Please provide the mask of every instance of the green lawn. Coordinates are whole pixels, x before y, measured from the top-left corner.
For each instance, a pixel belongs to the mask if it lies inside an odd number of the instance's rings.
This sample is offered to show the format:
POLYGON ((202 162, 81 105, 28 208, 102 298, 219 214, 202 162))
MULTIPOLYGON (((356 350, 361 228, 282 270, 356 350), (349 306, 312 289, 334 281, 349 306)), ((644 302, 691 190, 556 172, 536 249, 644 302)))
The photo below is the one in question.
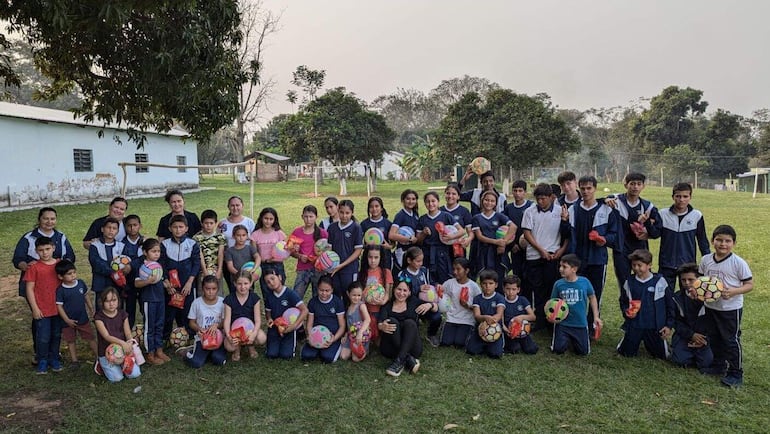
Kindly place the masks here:
MULTIPOLYGON (((0 213, 0 276, 4 276, 0 306, 1 397, 0 430, 16 432, 40 431, 89 432, 121 429, 133 432, 190 430, 197 432, 246 431, 441 432, 447 424, 457 424, 453 431, 602 432, 635 431, 766 432, 770 405, 770 320, 768 283, 770 279, 770 195, 752 199, 750 194, 696 190, 692 203, 704 212, 709 232, 718 224, 732 224, 738 231, 737 253, 747 260, 754 274, 755 290, 747 296, 743 326, 745 386, 735 391, 720 386, 717 379, 649 358, 623 359, 614 354, 621 322, 613 273, 609 272, 602 311, 605 322, 604 334, 588 357, 554 356, 548 350, 550 335, 535 334, 541 352, 533 356, 507 356, 501 360, 473 357, 456 350, 426 348, 419 375, 385 376, 386 361, 376 354, 358 365, 342 361, 334 365, 299 362, 269 362, 262 358, 194 371, 177 361, 158 367, 145 367, 141 378, 111 385, 88 369, 36 377, 29 362, 32 353, 28 330, 28 308, 15 292, 16 272, 10 264, 12 249, 21 234, 33 227, 37 210, 0 213)), ((321 198, 312 198, 312 182, 264 183, 256 188, 255 207, 274 206, 287 233, 300 222, 301 207, 311 202, 323 212, 322 197, 338 192, 336 182, 322 186, 321 198)), ((59 229, 69 236, 76 250, 80 275, 89 281, 87 257, 79 242, 91 221, 106 212, 106 203, 59 207, 59 229)), ((223 178, 204 181, 203 186, 214 188, 186 195, 187 208, 197 213, 209 207, 225 215, 227 198, 235 193, 245 197, 248 210, 248 185, 236 185, 223 178)), ((154 233, 159 218, 169 210, 161 198, 131 199, 128 212, 142 215, 146 234, 154 233)), ((378 185, 391 217, 398 211, 398 194, 408 186, 424 193, 428 184, 388 182, 378 185)), ((359 220, 366 215, 366 189, 362 182, 348 184, 359 220)), ((648 187, 644 195, 659 206, 670 205, 670 189, 648 187)), ((289 283, 293 283, 293 262, 288 262, 289 283)), ((617 191, 620 185, 599 185, 617 191)))

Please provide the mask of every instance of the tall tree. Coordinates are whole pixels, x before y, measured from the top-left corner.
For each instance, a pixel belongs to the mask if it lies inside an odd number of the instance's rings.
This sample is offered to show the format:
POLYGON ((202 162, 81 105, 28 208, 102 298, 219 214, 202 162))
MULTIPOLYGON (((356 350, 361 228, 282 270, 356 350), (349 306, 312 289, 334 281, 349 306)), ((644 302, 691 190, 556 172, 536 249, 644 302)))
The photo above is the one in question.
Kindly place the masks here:
POLYGON ((667 147, 690 142, 689 135, 695 123, 695 117, 704 113, 709 103, 701 100, 703 92, 689 87, 682 89, 677 86, 668 86, 658 95, 651 99, 649 109, 643 111, 634 128, 635 133, 646 143, 646 150, 651 153, 661 153, 667 147))
POLYGON ((485 78, 476 77, 466 75, 442 81, 437 87, 430 91, 429 97, 434 100, 442 112, 446 113, 448 109, 451 105, 456 103, 465 95, 469 93, 477 93, 483 101, 490 91, 500 89, 500 85, 485 78))
POLYGON ((315 100, 317 92, 322 88, 325 80, 326 70, 315 70, 311 69, 305 65, 299 65, 292 74, 291 84, 299 88, 304 93, 301 97, 296 90, 291 90, 287 92, 287 100, 293 105, 299 103, 302 107, 309 102, 315 100))
POLYGON ((395 131, 397 144, 408 145, 414 142, 424 140, 424 136, 438 126, 443 115, 436 99, 430 97, 423 92, 415 89, 403 89, 399 88, 393 94, 379 96, 370 105, 384 116, 389 127, 395 131))

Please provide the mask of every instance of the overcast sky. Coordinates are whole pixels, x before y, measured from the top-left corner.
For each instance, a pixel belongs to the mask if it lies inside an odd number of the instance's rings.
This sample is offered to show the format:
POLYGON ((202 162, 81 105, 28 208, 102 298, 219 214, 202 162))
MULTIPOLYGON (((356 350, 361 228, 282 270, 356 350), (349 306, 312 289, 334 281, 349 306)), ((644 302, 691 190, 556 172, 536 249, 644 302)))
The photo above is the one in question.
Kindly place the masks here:
POLYGON ((279 83, 268 108, 274 114, 292 111, 285 98, 292 72, 298 65, 327 70, 325 88, 343 86, 367 101, 400 88, 414 88, 427 92, 446 79, 468 75, 483 77, 522 94, 548 93, 558 107, 582 109, 624 105, 640 97, 652 97, 669 85, 689 86, 702 90, 711 112, 719 107, 744 116, 770 105, 770 1, 662 0, 489 1, 429 0, 263 0, 263 7, 282 14, 280 31, 271 36, 265 60, 266 73, 279 83))

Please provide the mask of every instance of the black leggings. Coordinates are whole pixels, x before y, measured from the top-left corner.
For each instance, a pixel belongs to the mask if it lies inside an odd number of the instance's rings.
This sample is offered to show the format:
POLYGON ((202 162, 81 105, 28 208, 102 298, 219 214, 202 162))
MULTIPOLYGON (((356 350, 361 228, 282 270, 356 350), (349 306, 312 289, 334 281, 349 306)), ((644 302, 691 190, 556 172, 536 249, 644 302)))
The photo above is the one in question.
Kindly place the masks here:
POLYGON ((410 353, 413 357, 418 358, 421 356, 423 349, 419 333, 419 328, 417 322, 412 319, 406 319, 398 324, 396 331, 392 334, 381 332, 380 352, 384 357, 393 359, 398 358, 404 359, 410 353))

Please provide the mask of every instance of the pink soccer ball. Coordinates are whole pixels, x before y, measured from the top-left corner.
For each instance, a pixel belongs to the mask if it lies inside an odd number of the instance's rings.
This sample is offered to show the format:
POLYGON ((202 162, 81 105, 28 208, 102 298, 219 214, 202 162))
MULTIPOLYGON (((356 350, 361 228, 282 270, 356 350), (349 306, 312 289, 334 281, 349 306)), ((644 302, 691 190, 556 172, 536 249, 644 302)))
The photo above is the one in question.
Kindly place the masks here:
POLYGON ((105 350, 105 357, 110 364, 117 365, 121 365, 125 358, 125 353, 123 347, 117 344, 113 343, 108 346, 105 350))
POLYGON ((310 331, 308 338, 308 343, 313 347, 319 349, 324 347, 332 338, 332 334, 329 329, 325 326, 321 325, 315 325, 310 331))
POLYGON ((282 316, 285 319, 289 325, 292 325, 296 323, 300 316, 301 312, 298 308, 292 307, 289 308, 285 310, 282 316))

